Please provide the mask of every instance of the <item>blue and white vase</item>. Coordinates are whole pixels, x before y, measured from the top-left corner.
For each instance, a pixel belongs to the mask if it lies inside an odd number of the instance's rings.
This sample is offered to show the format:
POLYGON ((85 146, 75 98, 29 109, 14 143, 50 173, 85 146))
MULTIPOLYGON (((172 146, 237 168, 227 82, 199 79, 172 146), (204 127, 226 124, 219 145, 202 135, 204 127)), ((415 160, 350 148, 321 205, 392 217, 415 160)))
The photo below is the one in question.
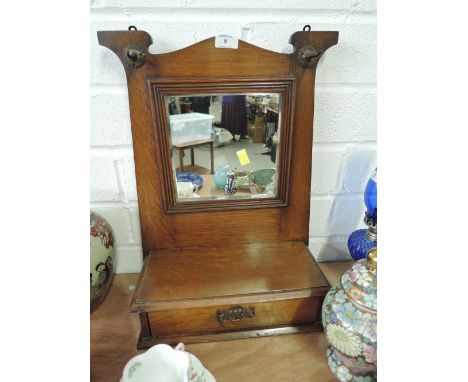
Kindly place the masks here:
POLYGON ((230 195, 235 193, 237 192, 237 188, 235 180, 235 173, 231 171, 227 175, 226 183, 225 188, 225 193, 226 195, 230 195))
POLYGON ((375 169, 367 184, 364 195, 364 201, 367 208, 365 215, 364 222, 368 228, 354 231, 349 237, 348 242, 348 247, 351 257, 355 260, 359 260, 365 258, 368 251, 377 246, 377 169, 375 169))

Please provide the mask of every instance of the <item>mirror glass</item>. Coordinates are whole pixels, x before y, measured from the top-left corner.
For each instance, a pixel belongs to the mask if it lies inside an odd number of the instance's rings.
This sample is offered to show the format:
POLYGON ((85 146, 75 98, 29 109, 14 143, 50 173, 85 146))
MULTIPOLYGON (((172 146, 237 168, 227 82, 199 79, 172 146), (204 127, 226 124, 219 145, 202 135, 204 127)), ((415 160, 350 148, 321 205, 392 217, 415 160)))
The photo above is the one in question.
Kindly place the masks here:
POLYGON ((178 202, 214 199, 273 198, 277 195, 279 152, 279 143, 281 123, 281 95, 277 93, 249 93, 245 94, 207 94, 164 96, 170 133, 172 164, 178 202))

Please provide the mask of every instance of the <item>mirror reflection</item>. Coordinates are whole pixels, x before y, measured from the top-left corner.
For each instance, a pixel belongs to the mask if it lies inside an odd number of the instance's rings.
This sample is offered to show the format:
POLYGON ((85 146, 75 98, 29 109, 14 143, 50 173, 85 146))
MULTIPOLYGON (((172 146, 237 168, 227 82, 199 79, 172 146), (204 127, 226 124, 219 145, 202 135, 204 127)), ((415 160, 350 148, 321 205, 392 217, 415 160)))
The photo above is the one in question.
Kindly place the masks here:
POLYGON ((172 147, 172 164, 176 180, 177 198, 179 202, 207 199, 273 198, 277 195, 281 98, 279 93, 254 93, 256 94, 193 95, 165 96, 166 107, 172 147))

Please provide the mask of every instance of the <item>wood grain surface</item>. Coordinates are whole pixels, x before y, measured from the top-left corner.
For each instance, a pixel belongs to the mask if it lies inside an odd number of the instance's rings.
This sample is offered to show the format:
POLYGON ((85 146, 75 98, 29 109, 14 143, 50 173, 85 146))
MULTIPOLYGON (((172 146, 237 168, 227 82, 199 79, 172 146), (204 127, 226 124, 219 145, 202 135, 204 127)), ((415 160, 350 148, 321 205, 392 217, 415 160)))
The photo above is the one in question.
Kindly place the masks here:
POLYGON ((290 327, 291 332, 296 331, 296 326, 303 326, 313 330, 320 330, 319 322, 320 310, 323 299, 330 287, 304 242, 286 242, 260 243, 214 247, 200 247, 153 250, 146 259, 132 305, 132 312, 149 312, 147 324, 151 328, 146 334, 142 332, 138 346, 142 348, 163 342, 173 343, 178 340, 169 337, 176 335, 181 337, 181 342, 190 343, 196 342, 197 335, 200 342, 209 342, 214 334, 219 341, 221 337, 232 339, 237 332, 239 338, 253 337, 279 334, 274 329, 290 327), (240 320, 221 326, 217 321, 217 311, 222 310, 226 311, 237 307, 254 309, 257 313, 254 318, 240 320), (229 336, 221 336, 221 332, 225 333, 229 332, 229 336))
MULTIPOLYGON (((324 334, 320 332, 287 335, 187 345, 187 350, 196 355, 213 374, 219 382, 234 382, 238 381, 251 382, 269 382, 284 381, 307 382, 311 381, 324 382, 337 382, 328 369, 325 354, 327 344, 324 334)), ((91 316, 91 382, 117 382, 126 363, 130 358, 144 351, 135 349, 140 328, 138 314, 128 312, 134 291, 128 287, 135 287, 138 280, 139 274, 123 274, 115 276, 109 294, 102 304, 91 316)), ((352 261, 345 262, 321 263, 319 265, 327 278, 333 286, 345 270, 351 267, 352 261)))
POLYGON ((327 282, 314 262, 312 257, 303 242, 279 242, 268 244, 261 243, 207 248, 192 248, 161 250, 152 251, 148 259, 136 297, 136 303, 144 304, 172 300, 183 300, 199 298, 209 298, 271 293, 328 286, 327 282))
POLYGON ((313 45, 320 53, 338 42, 338 32, 296 32, 290 37, 296 53, 286 54, 269 51, 240 40, 238 49, 218 49, 214 47, 215 37, 210 38, 180 50, 163 54, 150 54, 147 49, 152 43, 151 35, 143 31, 98 31, 98 39, 100 44, 112 50, 121 60, 127 75, 128 90, 142 239, 145 257, 151 249, 198 246, 209 246, 244 243, 296 240, 308 241, 311 174, 311 164, 315 68, 303 68, 297 62, 296 51, 304 46, 313 45), (164 104, 156 102, 152 84, 168 81, 173 84, 183 83, 186 89, 207 81, 212 82, 221 80, 226 87, 243 80, 246 87, 255 85, 260 77, 272 85, 288 82, 292 84, 287 92, 291 93, 291 106, 282 110, 283 124, 290 136, 284 135, 281 140, 286 146, 281 149, 282 156, 290 149, 291 153, 281 170, 280 182, 289 181, 280 190, 287 190, 287 208, 281 202, 276 207, 264 208, 255 208, 246 202, 243 210, 206 211, 192 212, 190 217, 183 213, 167 213, 168 198, 172 195, 168 188, 167 169, 164 164, 170 163, 170 141, 159 133, 164 130, 164 104), (146 57, 143 65, 135 68, 129 66, 125 50, 130 45, 138 45, 146 57), (290 121, 290 128, 286 128, 285 120, 290 121))
POLYGON ((231 321, 227 320, 221 325, 217 318, 217 312, 228 311, 233 305, 226 305, 222 306, 175 310, 150 312, 148 313, 153 335, 156 336, 168 334, 173 335, 178 335, 191 334, 193 327, 201 328, 201 334, 208 333, 213 333, 226 330, 249 329, 267 327, 278 325, 305 325, 319 319, 320 308, 318 306, 322 300, 318 298, 310 298, 306 299, 292 299, 272 302, 254 303, 250 303, 245 305, 244 309, 253 308, 255 315, 249 318, 244 318, 237 321, 231 321), (186 317, 190 317, 189 321, 186 317))
MULTIPOLYGON (((311 178, 311 168, 316 62, 323 52, 338 42, 338 32, 295 32, 289 41, 295 48, 291 54, 275 53, 240 40, 237 49, 216 49, 214 37, 177 51, 163 54, 151 54, 147 49, 152 43, 151 35, 143 31, 98 31, 98 39, 100 44, 112 50, 121 60, 127 76, 128 91, 143 250, 147 260, 132 309, 141 313, 159 310, 205 308, 215 303, 220 305, 268 302, 312 297, 321 301, 308 305, 317 307, 314 317, 318 316, 320 303, 329 286, 305 248, 309 238, 309 221, 311 178), (164 95, 177 94, 243 93, 254 91, 280 93, 282 99, 281 116, 279 172, 277 197, 256 200, 242 199, 231 203, 221 200, 193 203, 177 203, 172 171, 171 152, 164 95), (319 54, 311 61, 305 62, 304 50, 315 50, 319 54), (143 60, 136 65, 129 50, 138 52, 143 60), (203 247, 195 256, 192 252, 203 247)), ((144 329, 148 324, 144 315, 140 314, 144 329)), ((197 327, 190 334, 196 336, 201 328, 197 327)))

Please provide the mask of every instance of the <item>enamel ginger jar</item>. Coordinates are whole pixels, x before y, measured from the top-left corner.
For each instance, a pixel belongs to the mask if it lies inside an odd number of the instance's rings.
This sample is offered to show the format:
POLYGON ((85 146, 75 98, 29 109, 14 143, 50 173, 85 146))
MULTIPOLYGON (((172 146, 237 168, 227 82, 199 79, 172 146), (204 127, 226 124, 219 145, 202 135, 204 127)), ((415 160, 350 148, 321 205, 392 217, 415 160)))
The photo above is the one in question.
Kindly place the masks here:
POLYGON ((329 368, 341 382, 372 382, 377 381, 377 256, 377 249, 373 248, 367 253, 367 258, 355 262, 351 269, 343 274, 339 283, 330 290, 325 298, 322 310, 322 321, 329 346, 327 350, 327 356, 329 368))
POLYGON ((91 211, 90 216, 90 307, 92 312, 103 301, 110 287, 113 276, 114 242, 114 237, 112 229, 109 223, 101 216, 96 213, 91 211))

